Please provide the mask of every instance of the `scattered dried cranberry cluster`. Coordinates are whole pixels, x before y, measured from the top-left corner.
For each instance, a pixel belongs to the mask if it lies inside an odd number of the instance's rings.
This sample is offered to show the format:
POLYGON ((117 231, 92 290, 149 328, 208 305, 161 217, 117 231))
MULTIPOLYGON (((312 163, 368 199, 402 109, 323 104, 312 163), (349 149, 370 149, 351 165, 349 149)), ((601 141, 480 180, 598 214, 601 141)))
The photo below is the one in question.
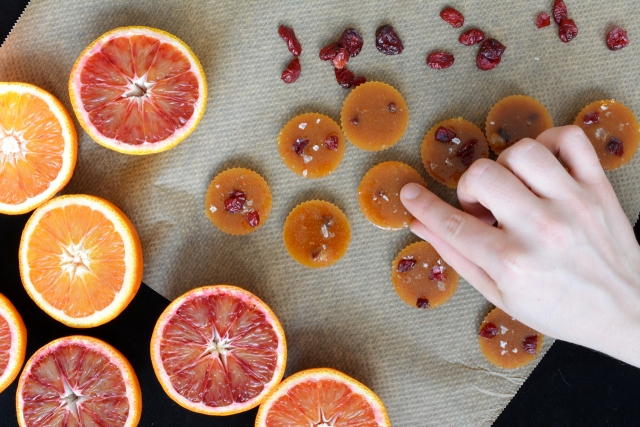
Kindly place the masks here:
MULTIPOLYGON (((554 0, 553 11, 554 20, 559 28, 559 37, 562 42, 567 43, 575 38, 578 34, 578 28, 574 20, 568 18, 568 10, 564 0, 554 0)), ((608 48, 613 51, 621 49, 625 47, 629 44, 629 39, 625 30, 618 26, 607 33, 606 42, 608 48)), ((539 29, 550 25, 550 14, 543 12, 538 15, 536 24, 539 29)))
MULTIPOLYGON (((502 55, 507 48, 497 40, 492 38, 486 39, 484 32, 476 28, 472 28, 462 33, 459 37, 458 41, 465 46, 471 46, 482 42, 476 58, 476 64, 479 69, 486 71, 494 68, 500 63, 502 55)), ((433 69, 446 69, 453 65, 455 59, 452 53, 441 51, 430 53, 426 60, 427 65, 433 69)), ((440 12, 440 17, 454 28, 461 28, 464 24, 465 19, 462 13, 451 7, 447 7, 440 12)))
MULTIPOLYGON (((532 355, 536 355, 537 351, 538 335, 532 335, 525 338, 522 343, 522 347, 525 352, 532 355)), ((480 330, 479 335, 486 339, 491 339, 495 337, 498 333, 498 328, 492 323, 488 323, 480 330)))
POLYGON ((294 55, 294 59, 290 62, 283 72, 281 78, 286 83, 293 83, 301 76, 301 66, 298 58, 302 50, 301 46, 295 35, 294 30, 281 24, 278 30, 278 34, 285 41, 290 52, 294 55))
POLYGON ((346 66, 350 58, 356 57, 360 52, 363 46, 363 38, 357 30, 353 29, 345 29, 338 41, 330 44, 322 48, 319 53, 320 59, 324 61, 331 61, 337 81, 343 88, 349 88, 354 87, 366 82, 365 78, 360 76, 356 77, 346 66))
POLYGON ((260 218, 258 213, 250 209, 247 209, 245 205, 247 201, 245 193, 241 191, 237 190, 233 190, 229 195, 229 196, 224 202, 225 210, 231 213, 245 213, 245 218, 251 227, 257 227, 260 222, 260 218))

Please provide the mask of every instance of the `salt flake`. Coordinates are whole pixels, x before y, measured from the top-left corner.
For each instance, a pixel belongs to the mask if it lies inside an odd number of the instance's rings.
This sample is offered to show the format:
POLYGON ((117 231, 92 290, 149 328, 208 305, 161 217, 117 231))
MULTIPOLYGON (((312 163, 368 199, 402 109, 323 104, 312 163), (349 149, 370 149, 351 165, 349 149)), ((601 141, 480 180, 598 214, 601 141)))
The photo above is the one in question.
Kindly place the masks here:
POLYGON ((500 326, 501 328, 501 333, 504 334, 509 330, 509 329, 502 325, 500 326))
POLYGON ((306 164, 313 160, 313 157, 305 154, 303 154, 303 160, 305 164, 306 164))
POLYGON ((317 145, 315 145, 311 148, 315 151, 318 151, 320 147, 317 145))
POLYGON ((217 208, 213 205, 210 206, 210 210, 213 214, 214 213, 217 211, 217 208))
POLYGON ((303 123, 305 122, 299 124, 299 128, 304 130, 306 128, 307 124, 308 123, 303 123))

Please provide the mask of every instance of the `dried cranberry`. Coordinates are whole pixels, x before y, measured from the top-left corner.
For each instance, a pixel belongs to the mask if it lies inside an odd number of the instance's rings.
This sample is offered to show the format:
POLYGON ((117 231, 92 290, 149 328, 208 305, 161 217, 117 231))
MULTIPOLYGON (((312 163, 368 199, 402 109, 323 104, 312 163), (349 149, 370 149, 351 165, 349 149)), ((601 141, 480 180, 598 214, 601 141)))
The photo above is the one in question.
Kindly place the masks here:
POLYGON ((475 146, 478 142, 477 138, 467 142, 462 146, 460 148, 457 154, 458 157, 461 157, 461 161, 464 166, 468 167, 472 164, 475 151, 475 146))
POLYGON ((228 212, 232 213, 236 213, 242 211, 244 207, 246 200, 246 196, 244 192, 235 190, 230 193, 228 198, 224 202, 225 208, 228 212))
POLYGON ((340 48, 335 55, 332 60, 333 66, 337 69, 341 69, 345 67, 349 59, 349 54, 348 50, 344 48, 340 48))
POLYGON ((607 143, 606 149, 609 153, 613 154, 619 157, 622 157, 624 153, 623 146, 623 142, 620 140, 614 137, 613 136, 608 144, 607 143))
POLYGON ((424 309, 428 309, 429 307, 429 300, 426 298, 418 298, 416 304, 417 308, 424 309))
POLYGON ((435 265, 431 270, 429 274, 429 279, 431 280, 440 282, 445 280, 446 276, 444 272, 444 268, 438 265, 435 265))
POLYGON ((278 33, 283 39, 287 44, 288 49, 293 55, 297 57, 301 54, 301 46, 294 33, 293 29, 281 25, 278 30, 278 33))
POLYGON ((245 215, 245 218, 251 227, 256 227, 258 226, 260 222, 260 218, 258 213, 254 211, 255 212, 250 212, 245 215))
POLYGON ((523 350, 527 353, 532 355, 536 355, 537 351, 538 336, 536 335, 532 335, 534 336, 529 336, 524 339, 522 344, 523 350))
POLYGON ((445 52, 434 52, 429 55, 426 60, 426 64, 433 69, 445 69, 450 67, 454 62, 454 57, 452 54, 445 52))
POLYGON ((599 114, 598 110, 593 112, 585 115, 583 119, 583 124, 588 125, 594 124, 599 122, 599 114))
POLYGON ((337 82, 344 88, 347 89, 352 87, 354 83, 354 79, 355 79, 354 75, 351 71, 346 68, 339 69, 335 68, 334 70, 337 82))
POLYGON ((554 1, 553 12, 554 19, 556 23, 556 24, 560 24, 562 20, 567 18, 568 14, 566 5, 563 0, 556 0, 554 1))
POLYGON ((546 27, 550 25, 550 15, 544 12, 543 12, 538 15, 536 23, 537 27, 537 28, 541 28, 546 27))
POLYGON ((337 53, 340 48, 340 46, 339 42, 335 42, 331 44, 324 47, 320 50, 319 56, 321 60, 326 61, 333 60, 333 59, 337 53))
POLYGON ((464 16, 460 12, 453 8, 447 7, 440 12, 440 16, 444 21, 448 23, 455 28, 459 28, 463 26, 464 22, 464 16))
POLYGON ((394 29, 391 25, 383 25, 376 30, 376 46, 379 51, 384 54, 389 55, 394 55, 401 54, 404 48, 403 44, 401 40, 398 36, 394 29))
POLYGON ((302 156, 304 153, 304 151, 309 143, 309 139, 307 138, 297 138, 293 145, 293 149, 296 153, 298 156, 302 156))
POLYGON ((475 28, 466 31, 460 35, 459 40, 460 43, 466 46, 470 46, 478 43, 484 41, 484 33, 480 30, 475 28))
POLYGON ((326 137, 324 141, 324 145, 325 145, 327 149, 334 151, 337 150, 339 141, 337 136, 333 134, 331 134, 326 137))
POLYGON ((351 57, 357 56, 360 52, 362 48, 363 44, 363 39, 357 30, 353 29, 346 29, 342 34, 340 40, 340 46, 347 49, 351 57))
POLYGON ((410 271, 415 266, 416 262, 416 260, 412 258, 406 258, 401 260, 398 264, 397 271, 400 273, 404 273, 410 271))
POLYGON ((395 103, 394 102, 390 102, 387 106, 387 108, 391 113, 395 113, 397 109, 397 107, 395 103))
POLYGON ((480 330, 479 335, 487 339, 491 339, 496 336, 498 332, 498 328, 492 323, 488 323, 480 330))
POLYGON ((478 54, 492 61, 499 60, 503 54, 507 47, 505 46, 497 40, 492 38, 489 38, 483 42, 481 46, 478 54))
POLYGON ((350 123, 353 125, 358 125, 359 121, 359 117, 357 115, 355 116, 350 119, 350 123))
POLYGON ((577 26, 573 20, 566 18, 561 21, 559 25, 559 37, 563 43, 567 43, 574 39, 578 34, 578 30, 577 26))
POLYGON ((452 131, 443 127, 439 127, 436 131, 435 135, 435 139, 440 142, 443 143, 448 143, 452 141, 452 139, 456 137, 456 134, 452 131))
POLYGON ((494 68, 501 62, 501 58, 500 58, 496 60, 490 60, 479 54, 478 54, 476 58, 476 64, 478 69, 485 71, 490 70, 494 68))
POLYGON ((366 82, 366 78, 361 76, 357 76, 359 77, 355 77, 352 84, 353 84, 353 87, 356 87, 366 82))
POLYGON ((608 48, 613 51, 621 49, 625 47, 629 44, 629 39, 625 30, 619 27, 617 27, 610 31, 607 35, 606 43, 608 48))
POLYGON ((282 74, 281 79, 287 84, 295 82, 299 77, 301 73, 301 69, 298 57, 295 57, 288 65, 282 74))

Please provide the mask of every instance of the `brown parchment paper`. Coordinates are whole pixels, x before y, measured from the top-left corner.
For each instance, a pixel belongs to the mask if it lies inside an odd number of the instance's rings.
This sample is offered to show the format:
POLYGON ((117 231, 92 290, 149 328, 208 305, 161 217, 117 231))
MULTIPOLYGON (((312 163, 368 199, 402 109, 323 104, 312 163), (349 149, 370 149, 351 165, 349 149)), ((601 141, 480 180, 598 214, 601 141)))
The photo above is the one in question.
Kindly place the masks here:
MULTIPOLYGON (((413 166, 428 180, 429 188, 452 204, 457 204, 455 193, 430 179, 421 165, 418 148, 426 131, 437 121, 461 115, 483 128, 487 111, 501 97, 521 93, 536 97, 546 105, 558 125, 570 123, 585 104, 598 99, 615 98, 640 114, 639 76, 640 48, 635 30, 640 27, 640 3, 633 1, 568 1, 570 16, 579 24, 579 36, 569 44, 560 43, 555 25, 539 30, 533 25, 538 12, 551 9, 551 0, 519 1, 458 0, 451 3, 466 15, 465 29, 478 27, 508 46, 502 62, 494 71, 482 72, 475 68, 476 47, 464 47, 456 41, 460 33, 438 18, 445 1, 304 1, 226 2, 203 1, 33 0, 0 50, 0 81, 27 81, 51 91, 70 109, 67 84, 72 64, 86 45, 105 32, 119 26, 142 25, 160 28, 181 38, 193 49, 206 71, 210 98, 202 121, 193 134, 169 152, 140 157, 119 154, 97 145, 76 123, 80 140, 79 158, 74 177, 65 192, 95 194, 116 203, 131 218, 141 236, 145 258, 144 283, 171 299, 194 287, 219 283, 232 283, 254 292, 272 307, 284 325, 289 345, 288 373, 311 367, 330 366, 348 373, 374 389, 385 403, 394 426, 487 426, 493 422, 535 366, 504 372, 486 362, 477 346, 477 329, 491 306, 464 279, 450 302, 435 310, 421 311, 408 307, 396 296, 390 281, 391 263, 398 251, 416 239, 408 231, 384 232, 366 222, 358 207, 356 188, 367 169, 383 160, 401 160, 413 166), (276 138, 283 124, 299 113, 317 111, 337 119, 347 91, 337 85, 331 67, 318 59, 318 49, 335 40, 346 27, 356 27, 366 40, 362 53, 348 64, 356 74, 393 84, 406 98, 410 112, 410 125, 401 143, 382 153, 367 153, 349 145, 342 165, 329 178, 306 181, 286 168, 277 153, 276 138), (286 215, 296 204, 316 197, 339 204, 349 218, 354 235, 347 255, 333 267, 313 271, 294 262, 285 251, 280 232, 286 215), (251 167, 267 179, 273 192, 273 211, 267 223, 257 232, 244 237, 227 236, 216 229, 204 216, 204 194, 211 179, 220 171, 233 166, 251 167), (276 32, 280 23, 292 26, 303 46, 301 78, 293 85, 284 85, 279 76, 292 57, 276 32), (397 57, 384 56, 375 49, 374 34, 378 25, 392 23, 403 40, 406 51, 397 57), (604 44, 605 31, 614 23, 630 30, 631 45, 620 52, 610 52, 604 44), (442 72, 425 67, 427 53, 444 49, 456 55, 456 65, 442 72)), ((628 165, 608 175, 630 220, 635 222, 640 208, 640 155, 628 165)), ((543 354, 553 341, 547 337, 543 354)))

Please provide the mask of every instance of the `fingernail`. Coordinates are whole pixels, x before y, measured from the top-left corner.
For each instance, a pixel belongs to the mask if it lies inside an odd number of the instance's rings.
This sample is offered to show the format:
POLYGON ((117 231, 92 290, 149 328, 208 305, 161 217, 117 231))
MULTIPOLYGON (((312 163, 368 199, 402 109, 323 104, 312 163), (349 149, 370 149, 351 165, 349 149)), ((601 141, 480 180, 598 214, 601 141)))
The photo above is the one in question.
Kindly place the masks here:
POLYGON ((421 186, 417 184, 413 183, 409 183, 402 188, 401 193, 401 197, 405 199, 406 200, 412 200, 416 198, 419 194, 421 190, 421 186))

